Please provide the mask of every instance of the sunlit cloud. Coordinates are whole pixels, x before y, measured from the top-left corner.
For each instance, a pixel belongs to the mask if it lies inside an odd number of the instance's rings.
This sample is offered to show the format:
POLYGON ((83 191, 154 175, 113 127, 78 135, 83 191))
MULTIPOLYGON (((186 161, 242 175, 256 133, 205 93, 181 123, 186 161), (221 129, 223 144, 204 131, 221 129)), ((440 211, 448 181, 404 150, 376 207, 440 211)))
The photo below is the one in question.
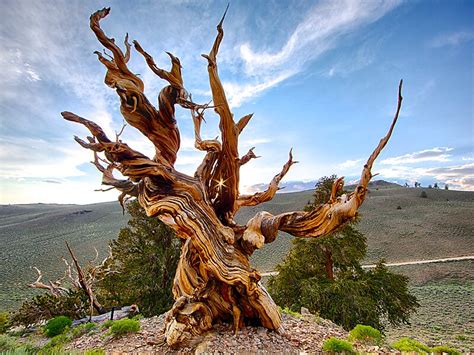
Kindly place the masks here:
POLYGON ((382 160, 380 164, 392 165, 403 164, 407 164, 431 161, 444 162, 450 161, 451 155, 446 153, 453 150, 453 148, 445 147, 436 147, 434 148, 420 151, 386 159, 382 160))
POLYGON ((337 169, 343 170, 352 168, 360 166, 363 160, 364 159, 358 159, 354 160, 347 160, 342 163, 341 162, 338 166, 337 164, 337 169))
POLYGON ((395 179, 411 181, 426 179, 431 179, 440 182, 447 183, 453 187, 460 189, 470 190, 474 190, 474 187, 468 183, 474 178, 474 166, 473 162, 468 164, 458 165, 443 167, 419 168, 404 166, 393 166, 387 169, 380 169, 378 172, 382 178, 391 179, 395 179))

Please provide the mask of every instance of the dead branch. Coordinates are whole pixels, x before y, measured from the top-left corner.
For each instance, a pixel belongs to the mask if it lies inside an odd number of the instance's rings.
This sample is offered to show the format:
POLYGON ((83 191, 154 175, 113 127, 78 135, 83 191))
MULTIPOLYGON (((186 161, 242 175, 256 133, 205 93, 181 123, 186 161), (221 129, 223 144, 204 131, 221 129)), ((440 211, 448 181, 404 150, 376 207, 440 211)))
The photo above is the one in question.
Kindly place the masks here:
POLYGON ((265 191, 256 193, 252 195, 242 195, 238 197, 237 204, 237 209, 243 206, 254 206, 271 200, 279 189, 279 184, 280 182, 289 170, 292 165, 299 162, 293 160, 292 150, 290 150, 289 155, 289 159, 284 165, 280 173, 274 176, 268 187, 265 191))
POLYGON ((105 313, 105 310, 102 306, 98 301, 95 296, 92 289, 91 280, 87 280, 86 276, 79 263, 77 258, 67 242, 66 241, 66 245, 75 265, 78 277, 78 281, 81 287, 85 293, 89 296, 91 307, 95 308, 98 313, 101 314, 105 313))
POLYGON ((245 155, 241 157, 239 162, 241 166, 245 164, 251 160, 252 159, 256 159, 260 157, 261 156, 256 156, 254 152, 252 151, 256 148, 254 147, 253 147, 249 149, 249 150, 245 155))
POLYGON ((65 294, 68 290, 65 288, 60 286, 61 284, 60 279, 56 281, 49 281, 48 285, 42 282, 41 283, 42 276, 43 277, 42 273, 37 267, 33 267, 36 271, 38 274, 38 278, 32 283, 27 286, 31 288, 45 289, 49 291, 54 297, 59 297, 65 294))

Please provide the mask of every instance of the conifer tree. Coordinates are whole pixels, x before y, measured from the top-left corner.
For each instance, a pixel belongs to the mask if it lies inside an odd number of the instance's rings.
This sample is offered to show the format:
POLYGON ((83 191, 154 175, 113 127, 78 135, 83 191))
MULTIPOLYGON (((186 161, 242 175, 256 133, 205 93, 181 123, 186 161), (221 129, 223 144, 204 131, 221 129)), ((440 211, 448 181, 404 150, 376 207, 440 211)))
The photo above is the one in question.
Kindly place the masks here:
MULTIPOLYGON (((410 294, 407 287, 408 277, 390 272, 385 266, 382 259, 373 270, 364 270, 360 265, 367 252, 366 237, 354 228, 353 223, 345 226, 339 231, 321 239, 306 240, 301 238, 294 238, 292 249, 283 263, 277 266, 278 275, 269 280, 269 290, 278 305, 297 311, 303 306, 325 318, 329 319, 349 330, 358 324, 366 324, 384 330, 384 319, 393 325, 408 323, 410 314, 419 306, 415 297, 410 294)), ((309 211, 326 202, 331 194, 331 188, 336 180, 336 175, 320 178, 316 186, 313 203, 305 208, 309 211)))
POLYGON ((168 310, 174 302, 171 290, 180 253, 181 243, 172 230, 158 219, 148 217, 136 200, 127 204, 127 210, 131 217, 127 227, 121 229, 118 238, 110 243, 113 257, 103 268, 109 270, 107 274, 97 286, 97 293, 109 305, 122 306, 132 304, 137 304, 142 314, 149 316, 160 314, 168 310))

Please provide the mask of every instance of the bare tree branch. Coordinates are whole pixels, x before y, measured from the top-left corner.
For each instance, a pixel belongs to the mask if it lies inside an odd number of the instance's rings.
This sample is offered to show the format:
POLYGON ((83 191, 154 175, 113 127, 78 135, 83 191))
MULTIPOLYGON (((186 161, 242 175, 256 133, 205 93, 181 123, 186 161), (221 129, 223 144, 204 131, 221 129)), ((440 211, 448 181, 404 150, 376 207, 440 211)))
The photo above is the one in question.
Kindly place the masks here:
POLYGON ((283 167, 281 172, 274 176, 268 187, 265 191, 256 193, 252 195, 242 195, 238 197, 237 204, 237 209, 243 206, 253 206, 272 200, 279 188, 279 184, 280 182, 289 170, 291 166, 298 162, 293 160, 292 149, 289 153, 289 158, 283 167))

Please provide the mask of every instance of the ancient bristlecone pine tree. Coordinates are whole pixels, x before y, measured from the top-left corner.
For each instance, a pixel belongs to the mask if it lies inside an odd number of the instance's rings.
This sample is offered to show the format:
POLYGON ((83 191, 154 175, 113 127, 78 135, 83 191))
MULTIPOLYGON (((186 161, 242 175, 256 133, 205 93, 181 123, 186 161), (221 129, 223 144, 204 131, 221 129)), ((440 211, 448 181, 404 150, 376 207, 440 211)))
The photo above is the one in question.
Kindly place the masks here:
POLYGON ((179 59, 170 53, 171 71, 158 68, 153 59, 137 41, 133 41, 135 49, 142 55, 153 72, 168 83, 158 95, 158 109, 145 97, 143 81, 127 67, 132 47, 125 36, 125 54, 119 47, 113 38, 108 38, 100 27, 100 21, 109 14, 110 8, 104 8, 91 15, 90 26, 99 41, 112 55, 106 57, 97 51, 98 60, 107 68, 105 83, 116 91, 120 99, 120 110, 126 121, 150 140, 155 147, 155 156, 151 158, 134 150, 117 137, 111 141, 99 126, 93 122, 69 112, 62 112, 64 119, 85 125, 92 135, 86 141, 74 137, 80 145, 94 152, 94 164, 103 174, 102 183, 122 191, 119 199, 122 204, 129 197, 136 197, 149 216, 155 216, 174 229, 183 242, 182 252, 173 286, 175 302, 168 315, 165 336, 169 345, 179 344, 211 328, 216 320, 232 320, 235 332, 248 321, 283 333, 280 315, 276 305, 259 281, 261 275, 249 264, 249 257, 256 249, 275 240, 280 230, 298 237, 317 238, 332 232, 346 222, 354 218, 365 197, 374 161, 388 141, 398 117, 402 99, 400 82, 397 110, 387 135, 382 139, 364 166, 359 184, 352 194, 336 197, 343 184, 343 179, 338 179, 333 186, 331 199, 311 212, 289 212, 274 216, 266 212, 259 212, 244 226, 236 224, 233 217, 242 206, 254 206, 272 199, 277 191, 279 183, 294 162, 291 152, 280 173, 273 178, 266 191, 250 195, 241 195, 238 188, 240 167, 256 157, 252 149, 242 157, 238 154, 238 137, 253 116, 248 115, 235 122, 218 74, 217 55, 224 34, 222 26, 225 15, 217 26, 217 36, 209 53, 202 56, 207 60, 209 80, 212 93, 212 106, 195 104, 184 87, 179 59), (180 143, 180 136, 175 117, 175 104, 189 111, 194 124, 196 148, 207 153, 194 175, 190 176, 177 171, 174 166, 180 143), (201 140, 200 129, 205 109, 213 108, 220 119, 221 140, 201 140), (123 181, 113 177, 114 168, 129 179, 123 181), (98 152, 104 152, 105 158, 99 158, 98 152))

